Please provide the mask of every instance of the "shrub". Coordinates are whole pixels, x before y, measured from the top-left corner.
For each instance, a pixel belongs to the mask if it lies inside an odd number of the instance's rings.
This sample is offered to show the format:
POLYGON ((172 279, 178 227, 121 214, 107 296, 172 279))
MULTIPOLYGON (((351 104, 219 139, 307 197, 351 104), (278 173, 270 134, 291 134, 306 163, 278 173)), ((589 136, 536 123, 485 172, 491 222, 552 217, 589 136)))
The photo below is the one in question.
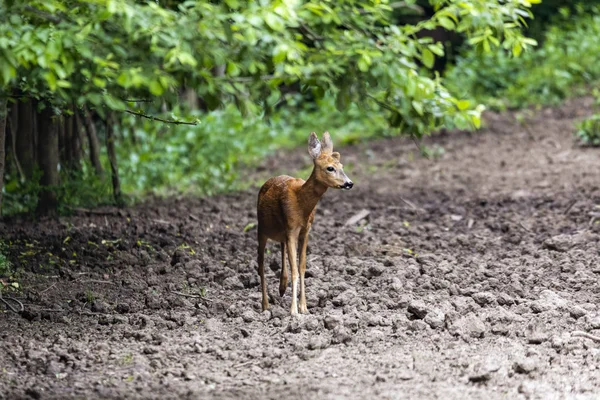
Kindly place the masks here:
POLYGON ((575 134, 581 144, 585 146, 600 146, 600 114, 596 114, 588 118, 577 124, 577 130, 575 134))
POLYGON ((5 254, 5 247, 4 243, 0 241, 0 276, 6 276, 10 274, 12 270, 12 265, 11 263, 5 254))
POLYGON ((387 125, 385 113, 352 105, 344 111, 338 111, 335 106, 335 98, 327 96, 313 105, 298 105, 299 97, 290 95, 286 107, 276 112, 267 121, 260 116, 242 116, 233 106, 196 116, 201 121, 199 125, 166 126, 155 122, 130 117, 124 118, 122 129, 123 139, 118 148, 119 167, 123 191, 137 195, 151 194, 165 195, 170 193, 213 194, 234 189, 239 185, 237 178, 242 167, 256 165, 268 154, 281 147, 293 147, 303 144, 311 131, 322 132, 329 129, 338 145, 396 132, 387 125))
POLYGON ((506 51, 501 49, 488 53, 478 53, 471 50, 458 57, 456 65, 449 70, 446 76, 446 85, 456 94, 463 97, 472 98, 493 108, 517 108, 530 105, 555 104, 567 97, 581 92, 588 86, 600 78, 600 64, 597 57, 600 52, 600 17, 598 8, 594 8, 594 13, 589 15, 580 15, 570 19, 564 18, 547 30, 543 44, 540 48, 523 54, 518 58, 514 58, 506 51))

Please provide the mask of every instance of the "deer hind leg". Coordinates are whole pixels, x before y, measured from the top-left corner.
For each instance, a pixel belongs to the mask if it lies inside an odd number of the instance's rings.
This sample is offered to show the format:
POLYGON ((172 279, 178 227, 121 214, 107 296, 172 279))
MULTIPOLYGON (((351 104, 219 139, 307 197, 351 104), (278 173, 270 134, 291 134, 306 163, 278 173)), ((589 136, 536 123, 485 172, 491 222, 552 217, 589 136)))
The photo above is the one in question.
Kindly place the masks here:
POLYGON ((298 276, 297 253, 297 249, 298 233, 294 234, 288 234, 287 239, 287 243, 288 257, 291 268, 292 292, 292 299, 290 311, 291 314, 294 315, 298 314, 298 307, 297 303, 298 291, 298 276))
POLYGON ((308 234, 309 232, 307 228, 306 232, 301 232, 299 240, 300 254, 299 270, 300 276, 300 289, 299 312, 302 313, 308 313, 306 302, 305 287, 305 281, 304 281, 306 269, 306 254, 308 242, 308 234))
POLYGON ((281 251, 282 255, 281 268, 280 283, 279 290, 280 296, 282 296, 283 297, 286 291, 287 286, 288 282, 288 269, 286 265, 286 244, 285 242, 281 242, 281 251))
POLYGON ((259 232, 258 237, 258 270, 260 277, 261 282, 262 298, 262 310, 264 311, 268 309, 269 305, 267 289, 265 276, 264 261, 264 255, 265 249, 267 242, 267 237, 263 235, 259 232))

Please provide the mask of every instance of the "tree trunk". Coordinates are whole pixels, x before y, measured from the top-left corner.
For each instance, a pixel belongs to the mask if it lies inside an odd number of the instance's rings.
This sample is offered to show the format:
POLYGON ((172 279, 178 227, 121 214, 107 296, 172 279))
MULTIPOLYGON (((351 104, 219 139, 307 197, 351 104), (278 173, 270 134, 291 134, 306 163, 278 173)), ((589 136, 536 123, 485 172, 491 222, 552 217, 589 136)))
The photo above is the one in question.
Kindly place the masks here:
POLYGON ((58 131, 59 160, 59 162, 64 168, 68 163, 68 159, 70 158, 68 153, 68 149, 66 145, 66 138, 65 119, 63 115, 59 115, 55 117, 58 131))
POLYGON ((2 195, 4 179, 5 153, 5 135, 8 116, 7 109, 7 97, 1 97, 0 100, 0 215, 1 217, 2 203, 2 195))
POLYGON ((98 176, 102 178, 104 176, 104 172, 99 158, 100 148, 99 140, 98 139, 96 129, 88 109, 84 107, 83 114, 85 127, 88 140, 90 160, 95 169, 98 176))
POLYGON ((56 215, 58 204, 56 189, 59 182, 58 166, 59 160, 59 128, 58 117, 54 116, 51 105, 47 105, 40 113, 38 121, 39 132, 38 139, 38 162, 43 174, 40 180, 40 184, 42 188, 39 195, 37 210, 40 215, 56 215))
POLYGON ((33 100, 27 100, 18 102, 17 113, 17 122, 14 128, 15 148, 15 156, 18 160, 23 172, 24 177, 27 181, 32 178, 36 163, 35 152, 34 127, 34 123, 33 100))
POLYGON ((72 121, 73 117, 66 115, 63 117, 65 140, 65 152, 67 157, 66 168, 71 171, 75 168, 75 161, 73 151, 73 143, 74 139, 73 130, 73 125, 72 121))
POLYGON ((118 172, 118 167, 114 144, 114 136, 113 132, 114 126, 114 121, 111 114, 108 114, 106 122, 106 137, 108 157, 110 162, 112 182, 114 199, 117 205, 122 205, 123 203, 118 172))
POLYGON ((38 157, 39 132, 38 110, 39 104, 38 100, 33 99, 31 100, 32 104, 33 138, 33 155, 34 155, 33 159, 35 163, 37 163, 38 157))
POLYGON ((74 114, 71 118, 72 132, 72 139, 71 146, 72 144, 71 152, 74 162, 74 166, 77 170, 81 170, 81 162, 83 150, 82 149, 83 145, 80 118, 79 120, 77 110, 74 106, 73 109, 74 114))
POLYGON ((182 96, 184 101, 191 110, 197 110, 199 107, 199 99, 198 95, 194 89, 189 88, 185 88, 183 91, 183 96, 182 96))
MULTIPOLYGON (((71 172, 80 170, 80 147, 79 134, 77 131, 76 119, 74 115, 65 115, 62 117, 63 133, 63 140, 61 148, 63 152, 63 157, 64 163, 60 163, 65 166, 65 169, 71 172)), ((69 110, 76 112, 72 106, 69 110)))
POLYGON ((18 131, 18 114, 19 104, 15 102, 11 105, 10 116, 7 117, 7 122, 5 140, 6 142, 8 136, 8 132, 10 132, 11 144, 11 154, 20 180, 23 181, 25 180, 25 176, 18 157, 16 143, 18 131))

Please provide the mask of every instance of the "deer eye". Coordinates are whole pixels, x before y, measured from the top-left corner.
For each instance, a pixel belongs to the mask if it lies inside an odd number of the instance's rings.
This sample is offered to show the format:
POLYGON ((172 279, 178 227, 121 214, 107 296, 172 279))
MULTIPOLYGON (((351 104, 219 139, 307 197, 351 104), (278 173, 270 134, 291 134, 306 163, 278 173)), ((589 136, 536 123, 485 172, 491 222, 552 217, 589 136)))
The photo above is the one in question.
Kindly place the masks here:
POLYGON ((327 171, 332 172, 336 171, 335 170, 335 168, 331 166, 329 166, 328 168, 327 166, 327 171))

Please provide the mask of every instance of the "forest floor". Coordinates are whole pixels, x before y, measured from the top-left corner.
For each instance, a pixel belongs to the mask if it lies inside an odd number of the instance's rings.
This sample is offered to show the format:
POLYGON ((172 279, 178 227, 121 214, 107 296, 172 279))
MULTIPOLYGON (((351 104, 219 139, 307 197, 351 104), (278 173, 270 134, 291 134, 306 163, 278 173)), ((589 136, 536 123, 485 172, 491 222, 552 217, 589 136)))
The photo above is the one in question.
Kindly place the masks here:
MULTIPOLYGON (((57 221, 8 221, 0 227, 0 234, 18 271, 19 292, 3 291, 24 303, 24 313, 0 312, 0 399, 70 399, 74 398, 149 399, 185 398, 304 399, 597 399, 600 393, 600 343, 573 334, 576 330, 600 335, 600 156, 597 150, 574 145, 574 122, 593 111, 593 99, 579 97, 559 107, 534 111, 518 124, 514 113, 486 113, 487 127, 477 133, 449 132, 425 140, 428 145, 446 149, 436 160, 421 157, 413 142, 402 137, 337 148, 355 185, 351 191, 328 191, 319 205, 309 247, 307 281, 308 315, 289 317, 290 289, 282 299, 278 294, 279 245, 269 244, 267 277, 273 307, 262 314, 256 260, 256 189, 204 199, 176 198, 152 200, 132 208, 83 210, 57 221), (364 208, 370 214, 354 225, 345 223, 364 208)), ((265 179, 270 175, 305 170, 310 161, 304 147, 269 158, 249 179, 265 179)))

